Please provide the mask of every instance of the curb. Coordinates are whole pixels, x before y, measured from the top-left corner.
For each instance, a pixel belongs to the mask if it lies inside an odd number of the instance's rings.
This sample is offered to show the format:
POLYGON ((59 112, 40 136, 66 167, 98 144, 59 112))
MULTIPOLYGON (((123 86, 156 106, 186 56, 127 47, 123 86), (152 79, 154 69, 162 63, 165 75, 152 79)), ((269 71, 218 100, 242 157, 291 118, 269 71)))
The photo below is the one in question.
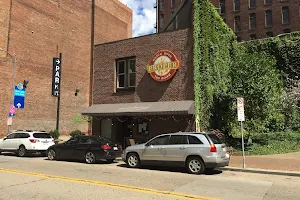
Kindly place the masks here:
POLYGON ((254 173, 265 174, 278 175, 289 176, 300 177, 300 172, 293 171, 289 171, 271 170, 260 169, 250 168, 245 168, 229 167, 221 167, 223 168, 218 168, 225 171, 230 171, 245 172, 254 173))

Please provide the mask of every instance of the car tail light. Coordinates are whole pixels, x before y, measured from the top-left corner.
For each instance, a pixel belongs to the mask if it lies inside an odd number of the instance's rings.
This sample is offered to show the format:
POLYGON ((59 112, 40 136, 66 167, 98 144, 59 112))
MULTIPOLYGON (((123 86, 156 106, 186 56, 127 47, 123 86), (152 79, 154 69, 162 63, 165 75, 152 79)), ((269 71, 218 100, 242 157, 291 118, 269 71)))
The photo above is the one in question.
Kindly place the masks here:
POLYGON ((124 149, 123 148, 122 145, 119 146, 120 150, 124 149))
POLYGON ((108 150, 112 148, 108 145, 102 145, 101 147, 103 148, 101 149, 108 150))
POLYGON ((28 140, 32 143, 36 143, 38 141, 34 139, 30 139, 28 140))
POLYGON ((210 152, 217 152, 217 149, 215 145, 214 144, 210 144, 210 152))

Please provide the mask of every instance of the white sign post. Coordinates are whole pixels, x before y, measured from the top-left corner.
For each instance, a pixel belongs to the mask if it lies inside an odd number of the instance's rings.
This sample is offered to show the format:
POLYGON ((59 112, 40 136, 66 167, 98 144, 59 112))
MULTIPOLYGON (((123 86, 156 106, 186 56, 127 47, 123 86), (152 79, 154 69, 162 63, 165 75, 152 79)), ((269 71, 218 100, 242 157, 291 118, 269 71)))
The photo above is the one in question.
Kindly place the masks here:
POLYGON ((242 141, 242 145, 243 161, 243 168, 246 168, 245 159, 244 141, 243 130, 243 121, 245 121, 244 110, 244 99, 242 98, 237 98, 237 105, 238 121, 242 122, 241 123, 241 129, 242 141))

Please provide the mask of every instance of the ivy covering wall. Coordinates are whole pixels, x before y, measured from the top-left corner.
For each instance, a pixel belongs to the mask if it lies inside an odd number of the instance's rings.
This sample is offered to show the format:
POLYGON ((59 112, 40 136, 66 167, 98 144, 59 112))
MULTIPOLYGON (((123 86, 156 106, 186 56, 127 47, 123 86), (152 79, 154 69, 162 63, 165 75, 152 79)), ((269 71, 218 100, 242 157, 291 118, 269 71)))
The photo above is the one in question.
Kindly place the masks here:
MULTIPOLYGON (((260 54, 265 55, 265 59, 272 57, 275 63, 275 67, 280 74, 281 81, 285 89, 281 92, 282 100, 281 105, 276 104, 276 110, 279 111, 273 121, 277 122, 268 127, 276 131, 279 130, 294 130, 299 131, 300 129, 299 117, 300 117, 300 73, 300 32, 292 32, 294 33, 283 34, 275 37, 251 41, 246 42, 239 44, 244 47, 245 47, 246 51, 251 54, 256 53, 260 54)), ((279 84, 273 83, 273 87, 279 84)))
POLYGON ((209 0, 194 0, 194 79, 195 119, 197 131, 213 129, 219 129, 231 135, 235 132, 239 132, 239 125, 237 120, 236 105, 236 97, 244 97, 245 101, 245 132, 261 132, 291 130, 300 130, 299 120, 300 116, 300 33, 298 32, 265 39, 250 41, 241 43, 237 43, 233 31, 226 25, 215 7, 211 4, 209 0))
POLYGON ((214 6, 210 2, 209 0, 194 0, 194 84, 195 106, 195 119, 197 132, 201 129, 206 129, 210 126, 211 112, 214 102, 214 98, 217 98, 223 94, 226 93, 230 84, 230 79, 229 75, 232 50, 234 45, 235 36, 231 29, 227 25, 220 16, 214 6))

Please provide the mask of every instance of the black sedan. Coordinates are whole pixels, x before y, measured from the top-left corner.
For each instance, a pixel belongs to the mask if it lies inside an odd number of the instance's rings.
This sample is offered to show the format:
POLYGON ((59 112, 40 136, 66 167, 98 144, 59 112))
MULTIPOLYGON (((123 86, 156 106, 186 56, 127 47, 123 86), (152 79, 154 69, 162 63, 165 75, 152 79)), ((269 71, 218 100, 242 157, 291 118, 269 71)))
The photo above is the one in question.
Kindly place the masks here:
POLYGON ((122 150, 122 146, 113 142, 106 138, 98 136, 85 136, 79 135, 81 136, 75 136, 65 142, 60 144, 56 144, 48 148, 47 155, 49 160, 83 160, 87 163, 90 164, 94 163, 99 160, 105 160, 111 164, 115 159, 121 155, 122 150))

